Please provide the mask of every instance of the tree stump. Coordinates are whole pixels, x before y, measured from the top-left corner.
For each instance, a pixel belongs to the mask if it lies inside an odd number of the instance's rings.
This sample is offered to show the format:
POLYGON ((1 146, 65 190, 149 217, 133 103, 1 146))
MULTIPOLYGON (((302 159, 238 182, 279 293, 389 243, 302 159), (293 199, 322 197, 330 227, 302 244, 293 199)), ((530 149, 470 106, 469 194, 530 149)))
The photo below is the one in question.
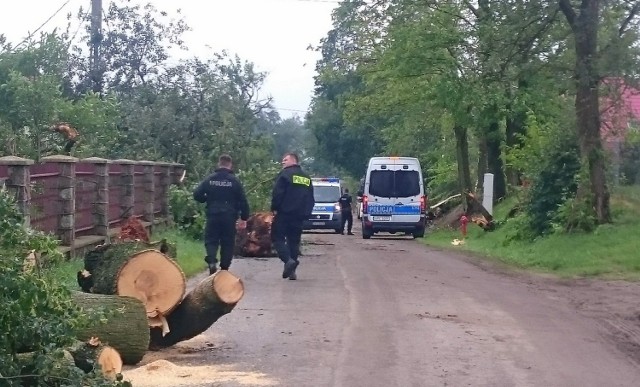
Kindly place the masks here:
POLYGON ((75 291, 72 295, 77 305, 85 312, 93 314, 100 314, 87 326, 79 329, 77 336, 79 340, 86 341, 93 337, 97 338, 102 342, 112 347, 118 351, 124 364, 133 365, 141 361, 149 346, 149 327, 145 307, 140 300, 130 297, 111 295, 89 294, 75 291))
POLYGON ((101 246, 86 254, 85 259, 85 271, 78 273, 78 282, 83 290, 98 294, 112 294, 137 298, 144 304, 148 317, 166 316, 175 308, 182 299, 186 291, 186 281, 184 273, 175 261, 166 255, 155 249, 149 249, 147 243, 137 242, 122 242, 101 246))
POLYGON ((87 373, 92 371, 98 367, 101 373, 108 379, 115 380, 117 375, 121 373, 123 364, 122 360, 117 350, 107 345, 102 344, 99 339, 93 338, 85 342, 78 342, 68 349, 74 359, 76 366, 87 373))
POLYGON ((248 219, 246 229, 236 232, 235 254, 239 256, 250 257, 269 257, 276 256, 273 250, 271 239, 271 226, 273 219, 273 214, 269 212, 259 212, 254 214, 248 219))
POLYGON ((228 271, 222 270, 200 282, 185 298, 173 312, 166 317, 171 331, 164 335, 160 328, 151 328, 151 342, 149 348, 155 350, 171 346, 177 343, 194 337, 203 332, 224 315, 232 311, 244 294, 243 281, 228 271))

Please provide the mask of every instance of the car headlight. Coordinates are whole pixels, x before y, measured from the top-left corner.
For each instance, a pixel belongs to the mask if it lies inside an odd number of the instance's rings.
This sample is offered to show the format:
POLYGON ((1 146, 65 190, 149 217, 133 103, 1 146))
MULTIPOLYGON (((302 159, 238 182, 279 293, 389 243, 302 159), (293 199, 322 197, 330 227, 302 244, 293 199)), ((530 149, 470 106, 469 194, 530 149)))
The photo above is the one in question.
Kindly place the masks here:
POLYGON ((334 212, 339 212, 341 211, 341 207, 339 203, 340 202, 338 202, 334 204, 334 212))

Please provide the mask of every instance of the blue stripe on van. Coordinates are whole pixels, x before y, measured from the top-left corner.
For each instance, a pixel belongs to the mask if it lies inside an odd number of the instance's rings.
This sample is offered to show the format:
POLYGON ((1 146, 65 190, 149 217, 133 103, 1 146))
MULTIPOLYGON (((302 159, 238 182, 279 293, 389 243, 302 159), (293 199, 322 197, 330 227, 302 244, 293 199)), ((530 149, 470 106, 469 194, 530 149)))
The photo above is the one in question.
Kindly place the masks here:
POLYGON ((416 215, 420 214, 420 206, 419 204, 417 205, 395 205, 394 208, 394 214, 403 215, 416 215))
POLYGON ((334 212, 335 205, 315 205, 313 208, 313 212, 334 212))
POLYGON ((420 204, 414 205, 371 205, 371 203, 368 207, 368 213, 372 215, 389 215, 393 214, 398 215, 420 215, 420 204))

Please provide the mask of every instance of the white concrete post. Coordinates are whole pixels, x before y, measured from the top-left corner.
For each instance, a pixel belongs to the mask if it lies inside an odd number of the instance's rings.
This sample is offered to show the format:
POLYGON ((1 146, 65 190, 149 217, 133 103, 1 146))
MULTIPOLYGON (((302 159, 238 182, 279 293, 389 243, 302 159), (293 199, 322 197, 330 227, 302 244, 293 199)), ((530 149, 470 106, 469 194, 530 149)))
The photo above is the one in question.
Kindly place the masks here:
POLYGON ((493 201, 494 179, 494 175, 490 173, 484 173, 484 185, 483 200, 482 204, 485 209, 489 212, 489 214, 493 215, 493 201))

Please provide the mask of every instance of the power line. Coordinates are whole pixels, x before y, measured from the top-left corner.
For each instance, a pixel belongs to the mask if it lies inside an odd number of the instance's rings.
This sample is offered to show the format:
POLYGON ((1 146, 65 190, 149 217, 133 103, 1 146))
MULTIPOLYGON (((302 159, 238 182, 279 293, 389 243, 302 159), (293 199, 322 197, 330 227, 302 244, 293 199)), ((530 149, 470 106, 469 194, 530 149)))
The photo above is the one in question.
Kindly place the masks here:
POLYGON ((286 108, 282 108, 274 107, 275 110, 279 110, 295 112, 307 113, 309 111, 307 110, 294 109, 286 108))
POLYGON ((57 10, 38 27, 31 33, 22 41, 17 45, 14 48, 14 50, 19 47, 33 37, 33 35, 39 31, 42 28, 61 11, 70 1, 71 0, 66 0, 57 10))

